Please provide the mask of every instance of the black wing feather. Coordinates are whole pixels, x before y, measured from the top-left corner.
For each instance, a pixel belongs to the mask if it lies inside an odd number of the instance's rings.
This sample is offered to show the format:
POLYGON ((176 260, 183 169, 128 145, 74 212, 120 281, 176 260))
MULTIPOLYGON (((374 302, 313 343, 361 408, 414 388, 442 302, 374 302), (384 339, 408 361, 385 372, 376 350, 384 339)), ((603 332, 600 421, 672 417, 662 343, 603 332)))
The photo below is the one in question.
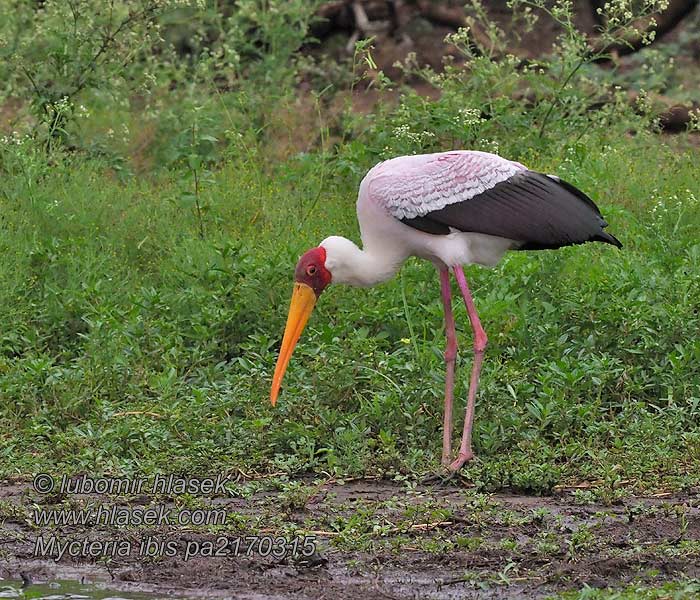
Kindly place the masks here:
POLYGON ((572 185, 556 177, 526 170, 467 200, 449 205, 420 217, 402 220, 405 224, 431 234, 448 234, 452 228, 465 232, 477 232, 501 237, 518 241, 518 250, 549 249, 592 241, 599 241, 622 247, 620 241, 603 230, 607 225, 595 203, 584 193, 572 185))

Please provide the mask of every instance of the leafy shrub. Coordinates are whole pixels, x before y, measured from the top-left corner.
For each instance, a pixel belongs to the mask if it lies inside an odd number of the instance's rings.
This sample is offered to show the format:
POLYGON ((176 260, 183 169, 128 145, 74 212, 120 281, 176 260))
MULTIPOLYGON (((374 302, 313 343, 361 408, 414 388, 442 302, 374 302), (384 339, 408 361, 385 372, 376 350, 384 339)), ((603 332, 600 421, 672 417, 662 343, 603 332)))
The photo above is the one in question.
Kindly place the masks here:
POLYGON ((159 120, 161 113, 178 112, 177 96, 189 98, 191 104, 205 105, 211 93, 221 89, 230 92, 228 105, 229 128, 262 132, 272 117, 276 103, 292 94, 297 70, 294 54, 305 40, 317 2, 241 0, 223 12, 217 3, 208 4, 205 0, 112 0, 106 4, 98 0, 49 0, 38 6, 26 0, 8 0, 0 30, 0 103, 12 97, 30 101, 32 135, 50 151, 57 145, 75 145, 78 141, 79 120, 90 114, 91 105, 113 110, 127 108, 159 120), (166 104, 163 99, 164 92, 175 89, 176 93, 166 104))
MULTIPOLYGON (((531 31, 541 18, 554 20, 561 32, 548 54, 534 61, 521 59, 508 53, 507 36, 488 16, 478 0, 472 0, 471 24, 446 38, 459 52, 461 60, 447 59, 441 72, 418 64, 413 54, 401 66, 406 78, 424 80, 440 94, 435 100, 421 96, 410 88, 403 92, 397 105, 384 104, 379 111, 356 123, 349 151, 353 156, 365 156, 368 163, 391 156, 456 148, 466 148, 497 152, 514 157, 543 152, 554 154, 563 146, 594 132, 618 133, 648 128, 651 124, 650 115, 639 106, 630 106, 626 93, 614 83, 613 75, 605 73, 594 64, 607 53, 607 48, 637 34, 642 20, 667 5, 666 0, 656 0, 640 5, 625 1, 607 3, 604 8, 607 17, 595 40, 588 38, 574 26, 573 4, 567 0, 552 3, 541 0, 511 0, 512 20, 511 35, 518 35, 518 31, 531 31), (475 36, 473 29, 482 33, 475 36)), ((379 80, 386 87, 386 78, 382 75, 379 80)))

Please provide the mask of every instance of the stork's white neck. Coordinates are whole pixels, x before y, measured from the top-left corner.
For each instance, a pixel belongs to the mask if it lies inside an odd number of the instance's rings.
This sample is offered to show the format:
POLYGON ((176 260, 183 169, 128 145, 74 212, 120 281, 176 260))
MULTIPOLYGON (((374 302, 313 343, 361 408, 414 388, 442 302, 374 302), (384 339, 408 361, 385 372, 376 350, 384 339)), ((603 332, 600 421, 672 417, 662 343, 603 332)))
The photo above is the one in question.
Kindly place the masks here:
POLYGON ((355 286, 365 287, 374 285, 390 279, 399 269, 409 255, 396 249, 376 247, 361 249, 351 241, 343 237, 331 236, 319 244, 326 249, 325 267, 330 271, 333 283, 343 283, 355 286))

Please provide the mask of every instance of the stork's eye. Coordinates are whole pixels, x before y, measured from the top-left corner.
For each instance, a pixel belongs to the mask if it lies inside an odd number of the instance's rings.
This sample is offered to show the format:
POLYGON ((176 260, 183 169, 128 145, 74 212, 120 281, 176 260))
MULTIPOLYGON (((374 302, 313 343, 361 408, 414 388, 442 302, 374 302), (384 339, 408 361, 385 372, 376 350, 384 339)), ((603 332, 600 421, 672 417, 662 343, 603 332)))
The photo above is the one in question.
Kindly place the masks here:
POLYGON ((316 271, 317 270, 315 265, 311 265, 309 266, 308 266, 306 271, 309 276, 311 276, 315 275, 316 271))

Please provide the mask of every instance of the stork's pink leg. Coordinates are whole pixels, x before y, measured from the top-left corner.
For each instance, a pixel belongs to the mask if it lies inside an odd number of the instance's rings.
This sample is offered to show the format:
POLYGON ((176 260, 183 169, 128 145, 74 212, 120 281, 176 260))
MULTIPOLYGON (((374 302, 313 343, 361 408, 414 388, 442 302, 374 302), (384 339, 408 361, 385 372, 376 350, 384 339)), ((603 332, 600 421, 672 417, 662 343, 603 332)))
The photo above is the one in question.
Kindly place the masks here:
POLYGON ((474 335, 474 359, 470 381, 464 426, 460 448, 457 459, 451 463, 449 468, 454 471, 458 470, 463 464, 473 458, 473 454, 471 446, 471 438, 476 394, 478 386, 479 377, 485 349, 487 345, 487 336, 481 325, 462 267, 460 265, 452 267, 465 303, 474 335))
POLYGON ((445 329, 447 341, 444 357, 446 365, 445 400, 444 415, 443 438, 442 464, 448 466, 451 461, 452 412, 456 357, 457 353, 457 342, 454 318, 451 303, 451 289, 448 268, 440 268, 441 293, 445 316, 445 329))

